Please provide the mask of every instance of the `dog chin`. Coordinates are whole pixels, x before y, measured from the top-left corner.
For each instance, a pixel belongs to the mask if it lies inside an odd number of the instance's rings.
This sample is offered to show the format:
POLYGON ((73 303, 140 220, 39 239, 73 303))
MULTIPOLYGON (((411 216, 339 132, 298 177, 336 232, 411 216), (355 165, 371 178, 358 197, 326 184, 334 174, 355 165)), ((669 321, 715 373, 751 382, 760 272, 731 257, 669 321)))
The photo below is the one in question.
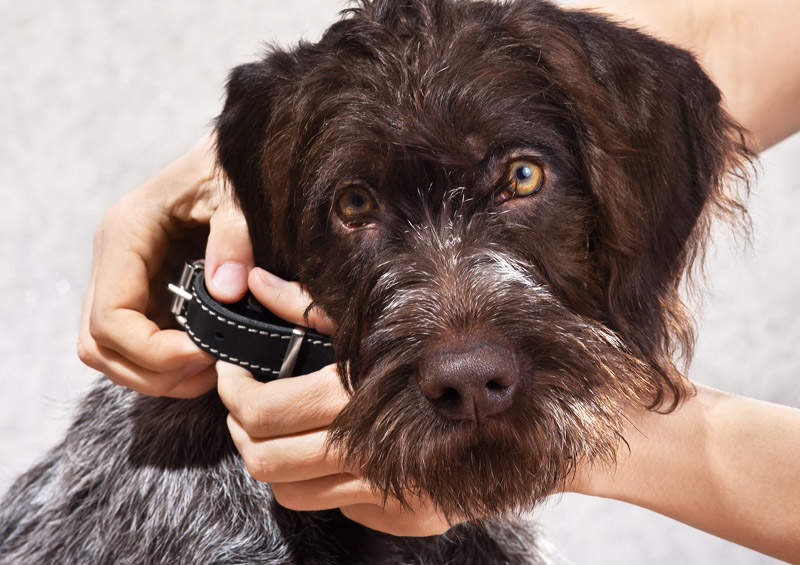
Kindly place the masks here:
POLYGON ((518 351, 525 376, 510 408, 496 415, 458 420, 442 416, 414 384, 414 365, 389 367, 378 365, 358 384, 351 401, 330 428, 330 443, 355 465, 377 491, 405 502, 415 495, 426 495, 445 516, 460 519, 494 516, 532 508, 537 502, 559 488, 570 477, 577 461, 613 461, 620 441, 625 403, 644 404, 651 402, 655 391, 653 370, 621 349, 620 344, 601 331, 582 326, 582 334, 574 327, 562 335, 565 343, 551 343, 532 354, 518 351))
POLYGON ((473 422, 454 422, 428 415, 399 424, 387 421, 395 411, 391 410, 362 435, 347 427, 349 414, 344 413, 331 429, 331 442, 359 463, 361 475, 378 491, 408 503, 411 497, 423 495, 430 499, 445 516, 457 519, 473 519, 530 509, 541 499, 556 490, 570 475, 578 459, 613 458, 619 435, 616 423, 620 414, 583 403, 554 396, 523 409, 473 422))

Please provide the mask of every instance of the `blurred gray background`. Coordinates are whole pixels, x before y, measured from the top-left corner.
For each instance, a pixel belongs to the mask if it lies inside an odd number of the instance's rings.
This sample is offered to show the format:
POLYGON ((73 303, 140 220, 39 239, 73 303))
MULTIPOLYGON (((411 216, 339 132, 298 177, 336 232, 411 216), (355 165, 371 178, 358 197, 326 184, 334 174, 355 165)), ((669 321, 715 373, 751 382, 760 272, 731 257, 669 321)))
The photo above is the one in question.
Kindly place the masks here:
MULTIPOLYGON (((344 5, 341 0, 135 1, 84 0, 80 2, 0 0, 0 169, 0 256, 6 265, 0 273, 0 491, 59 439, 70 420, 76 400, 96 376, 76 359, 75 347, 80 308, 90 269, 92 235, 107 207, 177 157, 205 132, 220 107, 224 80, 230 67, 257 57, 265 40, 288 45, 302 38, 315 39, 344 5)), ((755 228, 751 247, 733 241, 725 230, 718 230, 708 262, 708 284, 700 317, 700 339, 691 375, 694 379, 729 391, 796 406, 800 405, 800 302, 796 277, 800 272, 800 223, 796 220, 800 204, 800 135, 766 152, 750 202, 755 228)), ((764 564, 775 561, 644 510, 619 503, 571 495, 554 498, 538 512, 545 529, 566 558, 576 563, 764 564)))

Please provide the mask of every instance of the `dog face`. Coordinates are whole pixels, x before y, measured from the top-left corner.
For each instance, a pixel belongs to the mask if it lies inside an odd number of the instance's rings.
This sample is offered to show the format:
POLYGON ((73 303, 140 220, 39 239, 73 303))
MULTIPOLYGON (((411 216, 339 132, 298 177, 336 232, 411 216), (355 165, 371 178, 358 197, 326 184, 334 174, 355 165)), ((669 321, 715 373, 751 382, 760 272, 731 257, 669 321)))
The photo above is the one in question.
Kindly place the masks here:
POLYGON ((690 355, 693 328, 677 293, 681 279, 701 249, 712 213, 742 210, 721 188, 726 171, 739 168, 750 158, 739 129, 720 108, 720 94, 689 54, 593 15, 564 11, 546 2, 520 0, 503 4, 444 0, 364 1, 314 44, 302 44, 291 52, 272 50, 262 62, 237 67, 230 76, 226 106, 218 121, 218 154, 248 221, 258 264, 300 282, 338 324, 335 342, 341 372, 353 398, 331 427, 331 442, 344 450, 377 489, 403 499, 405 492, 423 491, 447 514, 472 517, 530 507, 567 477, 577 460, 613 459, 626 403, 670 410, 691 390, 672 360, 677 354, 690 355))

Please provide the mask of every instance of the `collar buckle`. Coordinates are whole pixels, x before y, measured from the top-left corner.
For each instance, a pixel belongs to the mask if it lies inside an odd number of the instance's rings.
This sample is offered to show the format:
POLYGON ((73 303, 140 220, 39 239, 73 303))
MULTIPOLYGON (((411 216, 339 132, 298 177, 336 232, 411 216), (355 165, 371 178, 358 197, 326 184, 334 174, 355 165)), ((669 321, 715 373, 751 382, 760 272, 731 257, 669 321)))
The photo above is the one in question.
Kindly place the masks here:
POLYGON ((193 297, 191 291, 192 282, 196 273, 204 269, 204 260, 200 259, 190 263, 185 263, 179 280, 177 284, 172 283, 168 284, 168 290, 174 295, 170 307, 170 311, 175 317, 181 327, 186 327, 186 318, 184 308, 187 301, 191 301, 193 297))

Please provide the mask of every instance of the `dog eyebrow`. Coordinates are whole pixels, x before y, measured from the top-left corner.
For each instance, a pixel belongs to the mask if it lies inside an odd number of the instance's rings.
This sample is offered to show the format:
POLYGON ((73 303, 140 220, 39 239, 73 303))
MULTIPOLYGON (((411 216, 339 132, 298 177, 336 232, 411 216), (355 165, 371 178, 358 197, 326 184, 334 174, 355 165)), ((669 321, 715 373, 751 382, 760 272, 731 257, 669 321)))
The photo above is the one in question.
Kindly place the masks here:
POLYGON ((489 147, 487 141, 479 133, 474 132, 466 135, 463 140, 465 149, 476 162, 480 162, 485 160, 489 147))

